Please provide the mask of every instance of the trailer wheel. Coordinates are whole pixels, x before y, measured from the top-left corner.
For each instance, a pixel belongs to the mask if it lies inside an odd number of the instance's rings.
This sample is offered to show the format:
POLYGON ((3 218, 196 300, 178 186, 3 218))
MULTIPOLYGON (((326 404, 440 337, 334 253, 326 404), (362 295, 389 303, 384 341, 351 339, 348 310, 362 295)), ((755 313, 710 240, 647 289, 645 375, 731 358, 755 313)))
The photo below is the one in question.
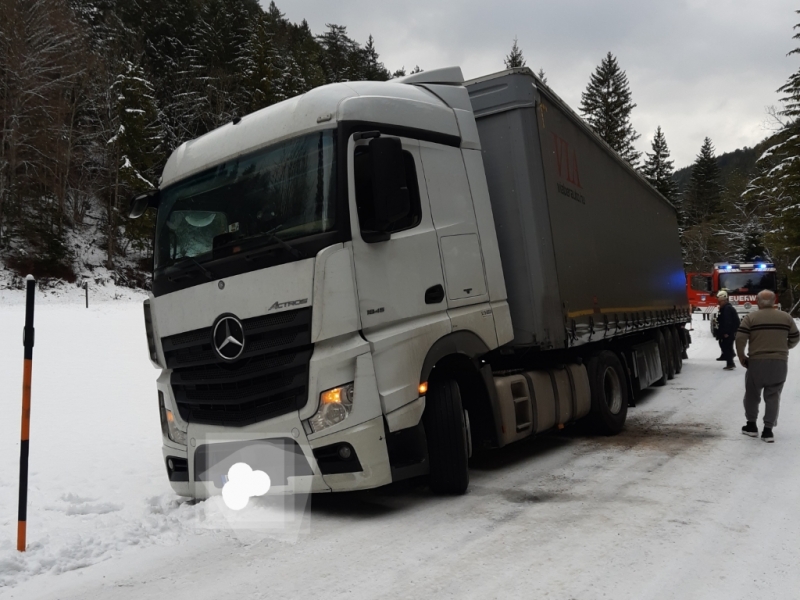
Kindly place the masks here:
POLYGON ((617 355, 613 352, 606 350, 590 359, 588 366, 588 371, 591 395, 591 419, 597 432, 604 435, 617 435, 622 429, 626 419, 629 400, 628 395, 628 388, 625 371, 621 362, 617 355))
POLYGON ((669 329, 673 339, 673 360, 674 370, 676 374, 681 374, 683 364, 683 352, 684 352, 682 339, 680 331, 675 327, 669 329))
POLYGON ((469 483, 468 461, 469 449, 467 426, 458 385, 455 381, 449 379, 434 384, 428 392, 425 410, 423 414, 423 423, 426 434, 430 466, 429 483, 432 490, 437 493, 454 495, 465 493, 469 483))
POLYGON ((673 333, 669 327, 664 327, 662 330, 666 347, 667 355, 667 375, 669 380, 675 379, 676 372, 674 350, 675 345, 673 333))
POLYGON ((665 386, 669 378, 668 374, 669 368, 669 353, 664 335, 660 330, 656 330, 654 336, 658 346, 659 354, 662 370, 662 376, 659 380, 655 381, 653 385, 658 386, 665 386))

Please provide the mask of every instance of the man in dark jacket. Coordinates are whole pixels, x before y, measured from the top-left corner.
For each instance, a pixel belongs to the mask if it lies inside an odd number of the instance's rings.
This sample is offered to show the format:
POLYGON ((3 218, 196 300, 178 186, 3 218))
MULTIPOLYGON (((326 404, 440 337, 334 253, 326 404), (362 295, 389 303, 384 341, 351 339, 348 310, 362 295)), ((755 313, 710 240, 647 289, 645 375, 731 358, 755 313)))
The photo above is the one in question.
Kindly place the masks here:
POLYGON ((719 307, 718 322, 716 333, 722 353, 721 358, 726 361, 726 365, 723 370, 731 370, 735 369, 734 356, 734 345, 736 333, 739 327, 740 321, 737 311, 728 301, 728 293, 724 290, 720 290, 717 295, 719 307))

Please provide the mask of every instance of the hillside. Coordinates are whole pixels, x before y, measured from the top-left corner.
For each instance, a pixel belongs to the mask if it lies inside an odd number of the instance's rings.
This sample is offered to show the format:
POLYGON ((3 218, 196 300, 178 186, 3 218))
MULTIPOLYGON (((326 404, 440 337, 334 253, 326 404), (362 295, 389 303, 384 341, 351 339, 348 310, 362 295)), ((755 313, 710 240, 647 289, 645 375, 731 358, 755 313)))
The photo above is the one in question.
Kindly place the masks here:
MULTIPOLYGON (((748 178, 754 173, 756 161, 763 153, 766 148, 766 139, 753 147, 746 147, 719 155, 716 159, 721 171, 721 180, 723 187, 726 187, 726 182, 732 173, 736 172, 748 178)), ((683 191, 690 181, 692 169, 692 164, 676 171, 673 177, 678 186, 679 191, 683 191)))

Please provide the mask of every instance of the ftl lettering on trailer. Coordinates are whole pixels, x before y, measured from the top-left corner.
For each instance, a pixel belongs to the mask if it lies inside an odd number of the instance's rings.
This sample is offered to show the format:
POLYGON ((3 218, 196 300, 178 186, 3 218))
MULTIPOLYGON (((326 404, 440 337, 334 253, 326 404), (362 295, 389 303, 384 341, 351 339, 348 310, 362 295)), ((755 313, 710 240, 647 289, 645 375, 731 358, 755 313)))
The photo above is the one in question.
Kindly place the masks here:
MULTIPOLYGON (((570 148, 569 143, 565 140, 556 134, 551 132, 553 140, 556 160, 556 165, 559 177, 578 189, 582 190, 578 165, 577 155, 574 149, 570 148)), ((558 193, 568 197, 585 205, 585 197, 579 192, 559 182, 557 186, 558 193)))
POLYGON ((556 134, 551 132, 554 144, 557 170, 560 178, 565 179, 569 183, 582 190, 578 165, 577 155, 574 149, 570 148, 569 143, 565 140, 556 134))

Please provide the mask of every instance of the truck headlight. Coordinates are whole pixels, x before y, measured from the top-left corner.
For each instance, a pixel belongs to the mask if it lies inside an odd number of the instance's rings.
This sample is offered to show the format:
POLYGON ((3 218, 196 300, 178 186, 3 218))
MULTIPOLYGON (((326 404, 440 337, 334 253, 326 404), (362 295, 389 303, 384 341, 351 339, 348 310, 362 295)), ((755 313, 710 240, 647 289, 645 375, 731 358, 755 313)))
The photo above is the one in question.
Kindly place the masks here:
POLYGON ((173 413, 165 407, 163 392, 158 391, 162 433, 172 441, 185 446, 187 443, 187 433, 180 428, 173 413))
POLYGON ((348 417, 352 409, 354 394, 354 383, 353 382, 325 391, 320 394, 320 401, 317 413, 309 419, 309 423, 313 431, 317 432, 341 422, 348 417))

